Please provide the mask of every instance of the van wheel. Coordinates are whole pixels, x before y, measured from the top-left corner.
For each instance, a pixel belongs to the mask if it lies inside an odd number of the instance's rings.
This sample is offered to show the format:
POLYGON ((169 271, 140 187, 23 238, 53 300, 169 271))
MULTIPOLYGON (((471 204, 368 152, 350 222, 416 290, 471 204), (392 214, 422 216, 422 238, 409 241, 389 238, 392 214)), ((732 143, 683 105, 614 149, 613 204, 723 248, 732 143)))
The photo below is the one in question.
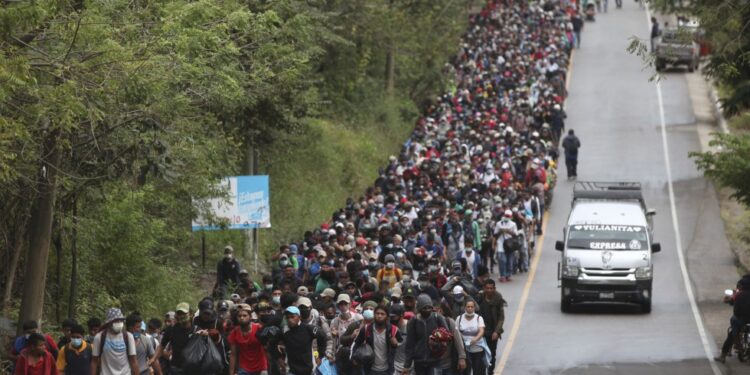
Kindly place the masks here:
POLYGON ((560 306, 561 312, 566 313, 570 313, 572 305, 570 299, 563 296, 562 295, 562 290, 561 293, 561 302, 560 306))
POLYGON ((649 298, 641 303, 642 313, 647 314, 651 313, 652 307, 652 299, 653 297, 651 293, 651 289, 649 289, 648 292, 649 298))
POLYGON ((697 64, 696 64, 692 62, 689 64, 688 65, 688 72, 690 72, 691 73, 695 71, 695 68, 697 64))

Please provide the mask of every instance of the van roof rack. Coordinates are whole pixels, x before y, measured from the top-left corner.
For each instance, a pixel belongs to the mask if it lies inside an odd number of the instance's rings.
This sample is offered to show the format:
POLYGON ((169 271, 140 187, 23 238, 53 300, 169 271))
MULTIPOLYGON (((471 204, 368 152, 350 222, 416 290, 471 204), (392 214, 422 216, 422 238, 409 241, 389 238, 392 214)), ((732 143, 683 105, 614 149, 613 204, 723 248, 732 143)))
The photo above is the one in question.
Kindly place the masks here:
POLYGON ((640 182, 606 182, 584 181, 579 181, 575 183, 573 191, 573 202, 580 199, 599 200, 636 200, 645 208, 645 202, 642 193, 640 182))

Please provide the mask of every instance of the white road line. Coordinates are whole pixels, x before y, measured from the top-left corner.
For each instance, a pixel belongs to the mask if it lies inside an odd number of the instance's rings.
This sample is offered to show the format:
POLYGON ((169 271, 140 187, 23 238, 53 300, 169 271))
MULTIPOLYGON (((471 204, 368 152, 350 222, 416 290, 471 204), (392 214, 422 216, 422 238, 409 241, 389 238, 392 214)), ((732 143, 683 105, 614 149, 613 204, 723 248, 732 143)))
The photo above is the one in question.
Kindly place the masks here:
MULTIPOLYGON (((675 243, 680 265, 680 267, 691 308, 703 346, 705 354, 712 370, 714 375, 721 375, 722 373, 713 359, 713 351, 700 315, 690 281, 685 260, 677 216, 673 185, 671 168, 667 138, 665 114, 661 86, 660 82, 657 78, 656 83, 657 100, 659 109, 660 124, 663 150, 667 176, 668 190, 672 220, 675 237, 675 243)), ((647 23, 650 31, 651 21, 651 15, 650 6, 646 5, 646 13, 647 23)))

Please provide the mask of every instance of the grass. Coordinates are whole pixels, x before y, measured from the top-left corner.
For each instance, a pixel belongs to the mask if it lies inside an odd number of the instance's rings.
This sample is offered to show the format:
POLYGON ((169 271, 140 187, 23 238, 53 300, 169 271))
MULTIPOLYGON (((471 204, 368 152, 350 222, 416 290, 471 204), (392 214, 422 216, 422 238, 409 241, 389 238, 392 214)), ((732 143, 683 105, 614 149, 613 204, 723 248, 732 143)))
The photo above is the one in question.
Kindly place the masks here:
MULTIPOLYGON (((356 116, 348 116, 344 119, 311 119, 301 134, 295 134, 276 142, 275 146, 261 152, 261 173, 270 175, 271 215, 272 228, 259 230, 259 244, 261 261, 277 250, 280 244, 300 240, 306 230, 311 230, 329 219, 334 211, 344 206, 348 197, 356 198, 362 195, 367 187, 372 185, 378 175, 379 168, 385 166, 389 156, 397 154, 413 128, 418 112, 410 101, 397 99, 382 99, 371 102, 356 116)), ((246 240, 242 232, 238 231, 205 232, 208 251, 207 270, 212 271, 220 257, 224 246, 229 243, 239 250, 245 246, 246 240)), ((242 259, 242 265, 252 272, 252 258, 242 259)), ((196 251, 191 254, 200 254, 200 236, 195 234, 196 251)), ((258 268, 263 271, 269 269, 262 264, 258 268)))

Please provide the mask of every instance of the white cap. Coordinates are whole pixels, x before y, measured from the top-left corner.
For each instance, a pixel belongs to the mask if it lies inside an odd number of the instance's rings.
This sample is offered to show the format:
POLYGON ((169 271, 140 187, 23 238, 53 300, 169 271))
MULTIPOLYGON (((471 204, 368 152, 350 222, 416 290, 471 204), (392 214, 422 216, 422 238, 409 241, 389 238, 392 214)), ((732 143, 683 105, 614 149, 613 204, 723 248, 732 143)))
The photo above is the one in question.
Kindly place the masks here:
POLYGON ((513 212, 510 210, 505 210, 504 215, 504 216, 508 217, 512 217, 513 216, 513 212))
POLYGON ((458 285, 457 285, 453 288, 452 292, 454 295, 459 294, 463 294, 464 290, 462 286, 458 285))

